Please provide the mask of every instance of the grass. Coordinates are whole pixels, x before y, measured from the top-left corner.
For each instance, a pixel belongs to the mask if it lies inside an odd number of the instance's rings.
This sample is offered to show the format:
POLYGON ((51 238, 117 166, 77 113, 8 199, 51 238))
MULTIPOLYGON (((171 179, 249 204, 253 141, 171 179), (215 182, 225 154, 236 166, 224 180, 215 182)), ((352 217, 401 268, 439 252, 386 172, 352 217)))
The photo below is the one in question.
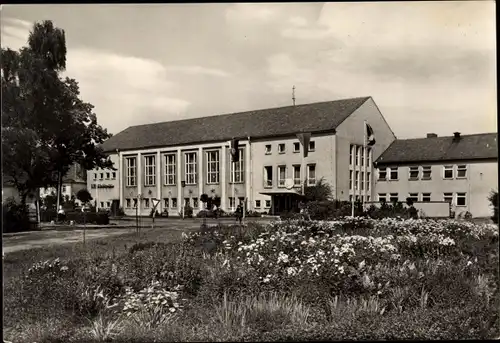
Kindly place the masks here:
MULTIPOLYGON (((221 227, 216 232, 207 229, 188 241, 183 240, 181 231, 163 229, 145 230, 142 235, 128 234, 89 241, 86 245, 77 243, 9 253, 5 257, 4 338, 18 342, 85 342, 213 341, 377 340, 396 339, 480 339, 497 337, 499 333, 498 310, 500 299, 498 288, 498 236, 475 240, 457 240, 457 245, 437 255, 420 256, 411 251, 401 250, 402 256, 397 260, 379 258, 376 263, 367 258, 365 263, 359 263, 368 252, 359 249, 353 269, 346 266, 342 277, 330 273, 330 267, 321 269, 318 276, 298 276, 293 279, 281 274, 268 264, 273 253, 264 246, 259 250, 266 257, 257 268, 249 267, 235 248, 226 249, 229 241, 256 242, 263 232, 271 236, 278 228, 267 229, 255 223, 245 228, 221 227), (115 306, 108 306, 116 299, 126 299, 125 285, 143 302, 139 311, 127 316, 123 310, 123 300, 115 306), (176 289, 180 306, 165 303, 153 290, 151 281, 161 280, 161 288, 176 289), (37 271, 27 272, 34 262, 59 258, 66 270, 47 266, 37 271), (270 281, 261 280, 268 272, 279 277, 270 281)), ((309 259, 310 248, 302 248, 304 260, 309 259)), ((366 227, 357 232, 369 233, 366 227)), ((344 231, 353 232, 352 226, 344 231)))

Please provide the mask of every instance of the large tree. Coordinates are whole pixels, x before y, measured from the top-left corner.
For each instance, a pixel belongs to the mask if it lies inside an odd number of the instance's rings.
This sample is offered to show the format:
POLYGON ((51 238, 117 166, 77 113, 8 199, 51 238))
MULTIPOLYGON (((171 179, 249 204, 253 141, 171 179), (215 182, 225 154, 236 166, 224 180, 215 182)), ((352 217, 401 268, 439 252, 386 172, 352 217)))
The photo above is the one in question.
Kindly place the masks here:
POLYGON ((40 187, 56 186, 59 195, 62 178, 72 164, 79 163, 86 169, 99 168, 112 168, 112 163, 99 147, 102 142, 111 136, 105 129, 98 125, 92 105, 81 100, 78 84, 74 79, 62 78, 60 74, 66 69, 66 44, 64 31, 53 26, 51 20, 34 24, 28 39, 28 46, 16 51, 2 48, 2 127, 3 173, 19 191, 22 204, 26 204, 26 195, 40 187))

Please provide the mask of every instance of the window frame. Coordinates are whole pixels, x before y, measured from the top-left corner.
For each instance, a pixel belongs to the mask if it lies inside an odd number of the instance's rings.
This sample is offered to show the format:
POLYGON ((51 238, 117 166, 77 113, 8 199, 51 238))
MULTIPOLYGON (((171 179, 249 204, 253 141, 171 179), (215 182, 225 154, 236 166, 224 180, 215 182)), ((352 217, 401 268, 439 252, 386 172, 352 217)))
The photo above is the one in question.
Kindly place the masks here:
POLYGON ((377 196, 378 202, 387 202, 387 193, 378 193, 377 196))
POLYGON ((307 184, 308 186, 312 186, 316 185, 317 181, 316 172, 316 164, 314 163, 310 163, 312 164, 307 164, 307 184), (314 178, 312 178, 310 177, 311 173, 311 167, 313 167, 314 171, 314 178), (313 182, 310 181, 313 180, 313 182))
POLYGON ((281 154, 285 154, 286 150, 286 144, 284 143, 279 143, 278 146, 278 153, 281 154), (281 149, 282 148, 284 149, 281 149))
POLYGON ((453 205, 454 203, 454 193, 452 192, 443 192, 443 201, 445 202, 449 202, 450 205, 453 205))
POLYGON ((294 142, 293 145, 293 153, 299 153, 300 151, 300 142, 294 142), (297 149, 295 148, 298 147, 297 149))
POLYGON ((129 157, 125 157, 126 161, 126 186, 129 187, 137 187, 137 156, 131 156, 129 157), (131 175, 131 170, 132 172, 133 175, 131 175), (132 161, 135 163, 130 163, 132 161))
POLYGON ((422 176, 421 180, 431 180, 432 178, 432 167, 430 166, 422 166, 422 176), (429 173, 428 177, 426 177, 426 171, 430 172, 429 173))
POLYGON ((210 150, 206 151, 206 174, 207 180, 206 184, 211 185, 215 185, 220 183, 220 155, 219 150, 210 150), (212 159, 213 155, 214 153, 215 155, 215 159, 212 159), (215 181, 212 180, 215 179, 215 181))
POLYGON ((455 203, 456 206, 459 207, 467 207, 467 193, 465 192, 457 192, 455 198, 456 198, 455 203), (463 199, 464 200, 464 204, 462 205, 459 204, 459 199, 463 199))
POLYGON ((399 193, 395 192, 396 193, 389 193, 389 202, 391 203, 395 202, 399 202, 399 193), (393 200, 393 198, 395 198, 398 200, 393 200))
POLYGON ((301 165, 297 164, 294 164, 293 167, 293 174, 294 186, 301 186, 302 182, 301 169, 301 165), (299 172, 299 176, 300 177, 296 178, 296 170, 300 171, 299 172), (298 179, 298 183, 297 181, 298 179))
POLYGON ((265 207, 263 208, 269 209, 267 208, 271 208, 272 205, 271 200, 265 200, 265 207))
POLYGON ((432 193, 428 192, 424 192, 426 193, 422 193, 422 202, 431 202, 432 200, 432 193), (428 198, 428 200, 425 199, 428 198))
POLYGON ((265 147, 265 153, 266 155, 270 155, 272 152, 272 144, 266 144, 265 147))
POLYGON ((444 180, 453 180, 455 175, 454 170, 454 166, 452 165, 444 165, 443 168, 443 175, 442 175, 444 180), (446 177, 446 173, 447 171, 451 172, 451 177, 446 177))
POLYGON ((310 140, 309 142, 308 151, 310 152, 314 152, 315 150, 315 146, 316 148, 315 142, 314 140, 310 140))
POLYGON ((277 174, 278 188, 284 188, 287 177, 287 166, 285 165, 278 165, 277 168, 277 174), (284 177, 285 178, 281 179, 281 171, 285 172, 284 173, 284 177))
POLYGON ((255 208, 259 208, 260 210, 261 206, 261 200, 257 199, 255 201, 255 208))
POLYGON ((262 167, 264 168, 263 179, 264 188, 272 188, 274 183, 273 176, 273 166, 268 166, 270 165, 262 167), (270 168, 270 173, 268 173, 267 168, 270 168), (271 178, 269 181, 268 177, 270 174, 271 178))
POLYGON ((245 182, 245 178, 244 171, 245 173, 244 164, 244 150, 243 148, 239 148, 239 161, 237 162, 230 162, 230 183, 241 184, 245 182), (240 176, 238 181, 234 181, 236 175, 240 176))
POLYGON ((399 168, 397 167, 390 167, 390 171, 389 178, 390 176, 389 180, 392 181, 398 181, 399 179, 399 168), (393 173, 397 174, 396 175, 396 178, 393 178, 393 173))
POLYGON ((457 165, 456 175, 456 179, 467 179, 468 166, 465 164, 457 165), (462 171, 464 171, 465 172, 463 176, 461 176, 458 174, 462 171))
POLYGON ((420 167, 418 166, 409 166, 408 169, 408 180, 411 181, 415 181, 420 179, 420 167), (415 173, 416 171, 416 176, 412 176, 412 173, 415 173))
POLYGON ((380 168, 377 168, 378 180, 379 181, 387 181, 387 167, 382 168, 378 167, 380 168), (384 176, 382 179, 381 174, 382 172, 384 176))
POLYGON ((149 155, 144 155, 144 186, 149 187, 155 186, 156 184, 156 155, 151 154, 149 155), (148 164, 148 160, 153 162, 152 164, 148 164))
POLYGON ((176 185, 176 180, 177 174, 176 176, 177 170, 176 172, 177 166, 177 157, 175 153, 174 153, 163 154, 164 158, 164 186, 172 186, 176 185), (172 168, 173 172, 174 173, 169 173, 169 168, 172 168), (170 183, 169 181, 170 176, 174 182, 170 183), (172 161, 170 161, 170 158, 172 158, 172 161))
POLYGON ((188 185, 196 185, 198 180, 197 173, 198 175, 198 155, 196 151, 192 151, 194 152, 185 152, 184 155, 184 172, 185 184, 188 185))

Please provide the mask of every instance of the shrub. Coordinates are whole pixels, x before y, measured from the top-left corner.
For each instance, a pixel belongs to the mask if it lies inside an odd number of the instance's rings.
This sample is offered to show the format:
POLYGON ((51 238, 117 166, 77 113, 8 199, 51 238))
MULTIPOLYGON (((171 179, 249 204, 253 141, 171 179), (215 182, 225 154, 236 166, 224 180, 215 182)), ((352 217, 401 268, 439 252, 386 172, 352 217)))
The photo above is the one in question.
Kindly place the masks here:
POLYGON ((187 218, 192 218, 193 216, 193 209, 188 203, 186 206, 185 204, 184 211, 184 216, 187 218))
POLYGON ((73 221, 78 224, 85 224, 108 225, 109 223, 109 216, 108 212, 102 211, 97 212, 99 213, 91 212, 84 212, 79 211, 75 212, 70 212, 66 213, 66 221, 73 221))
POLYGON ((499 202, 498 191, 492 191, 489 196, 488 199, 489 200, 491 205, 493 208, 493 216, 491 217, 492 221, 496 224, 498 224, 499 220, 499 202))
POLYGON ((48 209, 44 210, 41 210, 40 213, 40 221, 43 222, 49 222, 57 219, 57 211, 48 209))
POLYGON ((31 229, 28 213, 27 207, 25 208, 21 205, 16 203, 13 199, 9 199, 2 207, 3 225, 3 232, 16 232, 27 231, 31 229))

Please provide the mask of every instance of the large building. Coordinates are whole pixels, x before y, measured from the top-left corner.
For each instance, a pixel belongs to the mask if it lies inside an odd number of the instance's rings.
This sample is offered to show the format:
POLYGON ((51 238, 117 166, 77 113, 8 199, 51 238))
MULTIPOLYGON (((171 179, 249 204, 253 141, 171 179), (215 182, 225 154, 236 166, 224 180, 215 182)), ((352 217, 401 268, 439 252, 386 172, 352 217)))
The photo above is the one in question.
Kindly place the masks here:
POLYGON ((497 133, 465 135, 456 132, 453 136, 439 137, 434 134, 428 134, 426 138, 397 140, 392 143, 388 148, 375 162, 377 169, 376 191, 378 201, 405 201, 408 197, 417 202, 429 203, 438 202, 447 202, 451 204, 452 211, 457 215, 463 212, 470 212, 473 217, 489 217, 492 212, 487 198, 490 192, 498 188, 498 156, 497 133))
POLYGON ((168 211, 170 215, 180 215, 183 204, 190 203, 196 212, 202 209, 204 205, 199 201, 201 193, 220 197, 222 210, 232 211, 238 203, 245 201, 248 209, 262 212, 277 213, 289 210, 296 205, 296 195, 300 187, 300 180, 307 180, 310 185, 322 178, 332 186, 333 194, 337 199, 348 200, 353 196, 370 201, 374 194, 372 161, 376 160, 396 138, 372 98, 364 97, 334 101, 276 108, 151 124, 130 127, 107 140, 102 146, 109 155, 117 170, 96 170, 88 173, 88 186, 99 207, 110 207, 114 202, 122 206, 126 214, 132 215, 139 211, 143 216, 150 213, 154 199, 160 199, 159 212, 168 211), (363 160, 366 123, 370 125, 376 136, 376 143, 366 151, 367 163, 363 160), (233 164, 230 157, 229 144, 230 139, 239 139, 240 161, 233 164), (296 134, 311 133, 308 156, 302 160, 302 148, 296 134))

